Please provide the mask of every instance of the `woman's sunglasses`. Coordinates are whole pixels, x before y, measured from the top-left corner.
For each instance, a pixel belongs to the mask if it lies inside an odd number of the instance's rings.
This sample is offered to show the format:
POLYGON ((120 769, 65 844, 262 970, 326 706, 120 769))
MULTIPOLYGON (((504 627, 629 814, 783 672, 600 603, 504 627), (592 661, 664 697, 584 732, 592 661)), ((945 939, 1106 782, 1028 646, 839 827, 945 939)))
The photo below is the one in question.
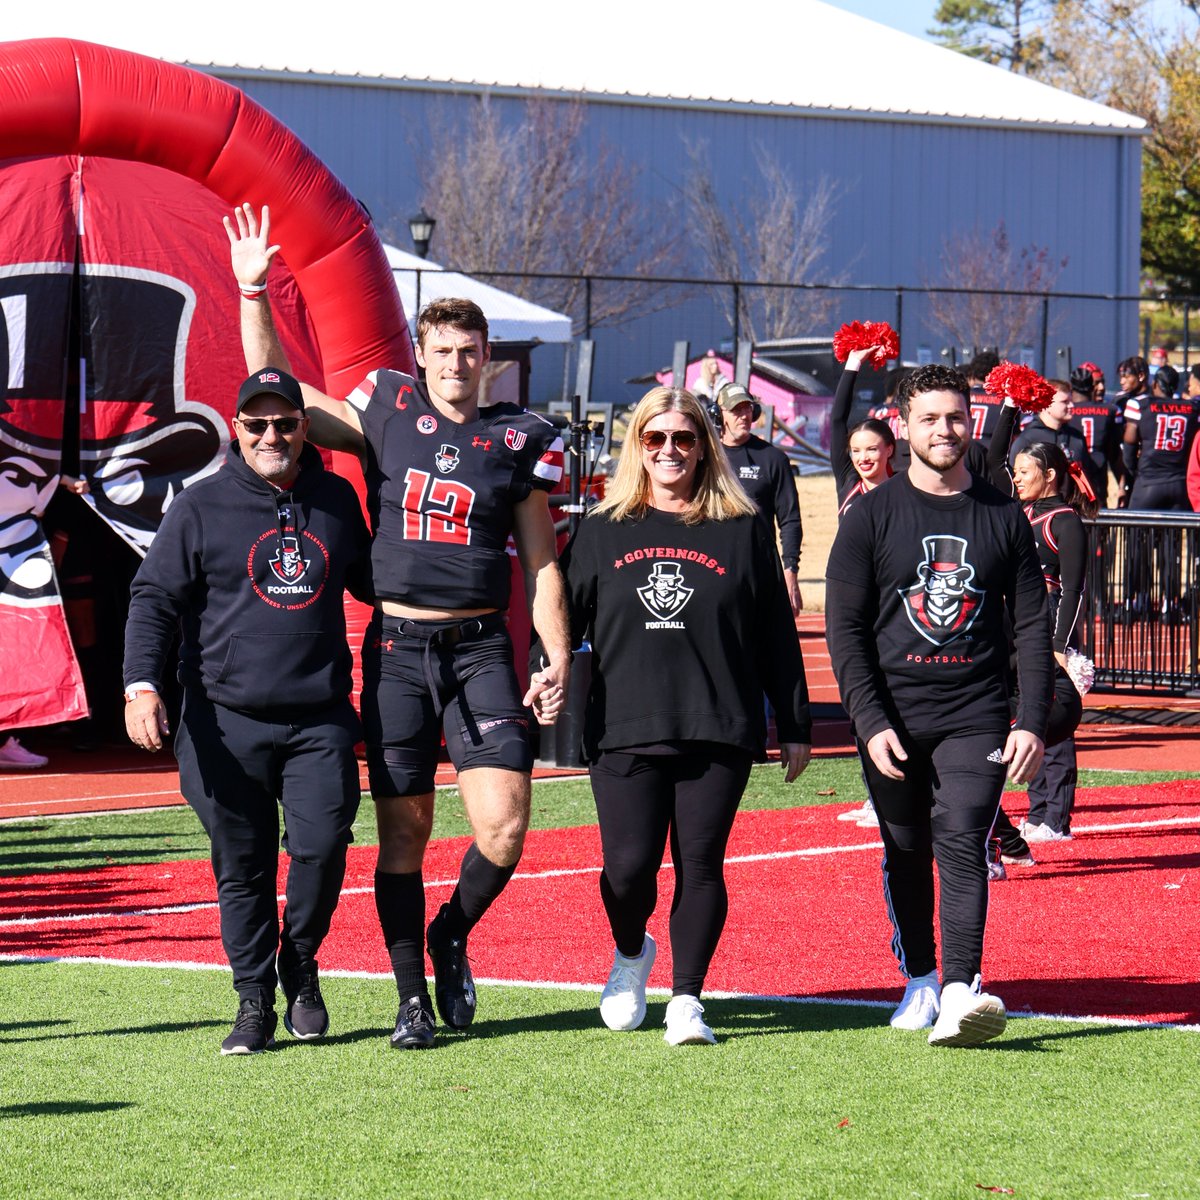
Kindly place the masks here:
POLYGON ((662 449, 670 438, 674 447, 685 453, 692 451, 697 444, 698 436, 695 432, 687 430, 675 431, 662 431, 657 430, 644 432, 641 436, 641 444, 648 451, 656 451, 662 449))
POLYGON ((294 417, 289 417, 269 419, 257 418, 237 418, 245 431, 252 436, 262 436, 272 424, 278 433, 286 436, 292 434, 299 428, 302 418, 294 417))

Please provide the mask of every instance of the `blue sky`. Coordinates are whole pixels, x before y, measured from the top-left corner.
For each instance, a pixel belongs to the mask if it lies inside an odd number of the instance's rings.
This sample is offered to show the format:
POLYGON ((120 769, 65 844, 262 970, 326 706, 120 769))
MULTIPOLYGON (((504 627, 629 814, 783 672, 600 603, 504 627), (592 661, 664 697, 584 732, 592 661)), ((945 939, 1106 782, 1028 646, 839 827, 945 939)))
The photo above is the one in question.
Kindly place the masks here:
POLYGON ((937 6, 937 0, 827 0, 833 5, 916 36, 925 37, 927 28, 933 23, 932 15, 937 6))

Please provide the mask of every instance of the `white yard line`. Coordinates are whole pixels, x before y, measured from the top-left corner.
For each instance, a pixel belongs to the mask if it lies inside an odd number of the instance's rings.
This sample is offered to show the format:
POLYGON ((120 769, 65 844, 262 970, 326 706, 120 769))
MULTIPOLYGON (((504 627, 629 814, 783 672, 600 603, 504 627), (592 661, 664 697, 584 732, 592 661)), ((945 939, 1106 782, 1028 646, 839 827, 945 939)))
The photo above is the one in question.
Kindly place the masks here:
MULTIPOLYGON (((118 967, 230 972, 228 965, 175 961, 127 960, 93 956, 24 955, 0 953, 0 961, 20 965, 92 965, 118 967)), ((835 997, 780 995, 727 991, 705 991, 705 998, 716 1000, 742 1000, 765 1004, 812 1005, 890 1009, 894 1007, 895 1000, 879 1001, 835 997)), ((1074 1024, 1090 1024, 1133 1029, 1165 1028, 1188 1033, 1200 1033, 1200 1025, 1140 1021, 1136 1019, 1050 1013, 1009 1011, 1008 1018, 1051 1020, 1074 1024)), ((476 977, 475 983, 487 986, 522 988, 552 991, 576 991, 599 992, 604 981, 579 982, 538 981, 476 977)), ((322 969, 323 978, 343 978, 385 982, 393 981, 393 973, 352 970, 322 969)), ((647 995, 665 998, 671 994, 667 988, 647 988, 647 995)))

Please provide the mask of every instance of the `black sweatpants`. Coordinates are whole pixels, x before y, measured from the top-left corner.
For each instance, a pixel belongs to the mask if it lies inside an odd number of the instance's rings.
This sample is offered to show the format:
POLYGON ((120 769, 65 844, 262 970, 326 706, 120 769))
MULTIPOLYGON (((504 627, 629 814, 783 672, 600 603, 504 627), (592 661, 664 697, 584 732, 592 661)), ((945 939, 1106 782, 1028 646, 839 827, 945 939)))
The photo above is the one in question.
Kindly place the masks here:
POLYGON ((903 781, 887 778, 875 767, 862 742, 859 746, 884 841, 883 878, 885 899, 894 929, 892 947, 903 973, 911 979, 937 969, 937 954, 934 935, 934 891, 933 866, 936 861, 940 888, 940 925, 942 945, 942 982, 972 982, 980 972, 988 897, 987 840, 996 816, 1008 767, 999 759, 1010 731, 1002 725, 991 731, 901 738, 908 757, 903 781))
POLYGON ((188 690, 175 742, 183 794, 209 835, 219 903, 222 939, 238 996, 272 1002, 276 986, 276 955, 282 945, 276 892, 280 841, 279 804, 283 807, 285 835, 282 844, 290 856, 282 928, 282 944, 303 965, 314 962, 338 901, 345 870, 346 852, 360 796, 355 748, 360 726, 349 700, 319 712, 293 714, 290 722, 271 720, 217 706, 196 690, 188 690))
POLYGON ((657 904, 657 876, 669 836, 675 877, 670 923, 674 994, 699 996, 729 910, 723 871, 725 853, 734 818, 749 777, 752 756, 736 747, 696 743, 697 748, 676 754, 604 753, 591 769, 591 783, 597 809, 603 854, 601 893, 617 949, 629 958, 641 953, 647 923, 657 904))
POLYGON ((1074 804, 1077 780, 1077 758, 1074 738, 1069 738, 1046 749, 1041 768, 1028 787, 1029 811, 1027 819, 1030 823, 1045 824, 1056 831, 1066 833, 1070 831, 1070 822, 1074 804))

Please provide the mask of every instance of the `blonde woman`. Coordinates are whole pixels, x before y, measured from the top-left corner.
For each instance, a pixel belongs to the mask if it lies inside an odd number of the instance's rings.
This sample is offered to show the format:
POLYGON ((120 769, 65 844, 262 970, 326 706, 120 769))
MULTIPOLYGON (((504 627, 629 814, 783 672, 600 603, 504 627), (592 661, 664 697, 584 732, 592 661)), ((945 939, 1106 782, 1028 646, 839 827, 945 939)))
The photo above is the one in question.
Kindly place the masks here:
POLYGON ((604 501, 588 516, 563 561, 575 634, 592 642, 593 670, 584 727, 584 756, 589 762, 603 848, 601 892, 616 946, 613 967, 600 1001, 602 1021, 612 1030, 634 1030, 645 1019, 646 985, 657 949, 645 928, 657 902, 657 876, 669 838, 675 877, 670 923, 673 984, 665 1019, 668 1044, 714 1043, 699 996, 729 908, 722 868, 726 845, 753 760, 764 758, 763 691, 775 706, 785 780, 792 782, 804 769, 810 756, 811 725, 803 664, 781 566, 772 535, 732 473, 718 440, 697 399, 688 391, 659 387, 646 394, 634 410, 619 464, 604 501))

